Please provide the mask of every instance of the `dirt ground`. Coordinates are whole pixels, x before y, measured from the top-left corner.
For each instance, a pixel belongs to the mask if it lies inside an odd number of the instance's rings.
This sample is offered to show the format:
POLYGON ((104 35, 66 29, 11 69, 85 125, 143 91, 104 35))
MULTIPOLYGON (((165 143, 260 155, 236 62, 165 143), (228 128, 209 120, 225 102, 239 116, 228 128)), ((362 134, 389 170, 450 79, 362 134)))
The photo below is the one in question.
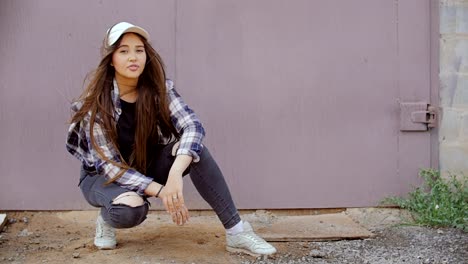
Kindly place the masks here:
MULTIPOLYGON (((346 210, 346 214, 356 222, 376 234, 373 239, 315 242, 278 242, 272 243, 278 248, 278 253, 268 258, 257 258, 241 254, 232 254, 225 251, 225 237, 223 228, 212 213, 193 213, 190 224, 181 227, 175 226, 164 212, 152 211, 145 222, 136 228, 117 231, 118 247, 114 250, 100 251, 93 246, 93 238, 97 211, 45 212, 7 212, 9 222, 0 235, 0 263, 168 263, 323 263, 468 263, 468 235, 460 230, 450 229, 438 229, 397 225, 409 216, 403 211, 395 209, 367 208, 346 210)), ((275 212, 257 211, 259 212, 243 214, 243 219, 250 221, 256 229, 275 218, 275 212)))

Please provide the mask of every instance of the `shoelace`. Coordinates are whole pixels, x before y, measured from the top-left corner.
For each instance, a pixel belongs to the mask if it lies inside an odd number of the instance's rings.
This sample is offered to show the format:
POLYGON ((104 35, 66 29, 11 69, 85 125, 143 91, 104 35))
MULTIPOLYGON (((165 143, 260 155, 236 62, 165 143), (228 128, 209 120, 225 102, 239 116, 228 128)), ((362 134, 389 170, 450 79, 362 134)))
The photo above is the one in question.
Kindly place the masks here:
POLYGON ((115 234, 114 233, 112 227, 108 226, 107 227, 105 223, 100 223, 99 226, 98 231, 98 235, 101 237, 114 237, 115 234))
POLYGON ((265 241, 254 233, 247 233, 246 236, 247 237, 249 238, 257 244, 261 243, 265 243, 267 241, 265 241))

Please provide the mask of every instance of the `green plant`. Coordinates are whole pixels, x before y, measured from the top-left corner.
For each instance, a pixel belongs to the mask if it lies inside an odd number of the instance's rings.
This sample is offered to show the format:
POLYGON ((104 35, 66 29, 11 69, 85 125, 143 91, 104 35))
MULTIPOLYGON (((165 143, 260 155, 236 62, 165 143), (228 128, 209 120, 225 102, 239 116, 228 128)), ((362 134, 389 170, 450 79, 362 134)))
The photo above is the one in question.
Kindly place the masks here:
POLYGON ((442 178, 438 170, 428 169, 423 169, 419 174, 424 180, 423 184, 419 187, 410 192, 406 198, 396 197, 391 197, 384 199, 383 203, 388 204, 395 204, 402 208, 409 210, 412 214, 415 223, 421 225, 441 227, 453 227, 468 231, 468 181, 466 176, 459 176, 451 175, 447 178, 442 178))

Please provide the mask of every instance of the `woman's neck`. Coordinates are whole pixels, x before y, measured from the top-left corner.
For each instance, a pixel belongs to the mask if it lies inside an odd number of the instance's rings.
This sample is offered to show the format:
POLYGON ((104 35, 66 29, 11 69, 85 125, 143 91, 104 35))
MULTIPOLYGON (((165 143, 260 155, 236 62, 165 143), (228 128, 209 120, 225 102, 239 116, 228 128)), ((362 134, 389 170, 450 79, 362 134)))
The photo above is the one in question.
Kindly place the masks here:
POLYGON ((118 78, 121 76, 115 76, 117 84, 118 84, 120 98, 124 100, 129 102, 133 102, 136 101, 138 95, 137 91, 137 87, 138 79, 128 79, 118 78))
POLYGON ((117 82, 119 89, 120 94, 125 94, 133 92, 137 90, 137 84, 135 83, 121 82, 120 83, 118 79, 117 82))

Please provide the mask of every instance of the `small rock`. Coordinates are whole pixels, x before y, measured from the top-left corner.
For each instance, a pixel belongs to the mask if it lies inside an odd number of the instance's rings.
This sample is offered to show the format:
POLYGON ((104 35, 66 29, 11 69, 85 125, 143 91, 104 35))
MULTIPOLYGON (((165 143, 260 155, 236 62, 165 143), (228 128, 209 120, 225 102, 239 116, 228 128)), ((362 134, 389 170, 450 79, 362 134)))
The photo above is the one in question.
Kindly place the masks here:
POLYGON ((438 235, 439 234, 443 234, 444 232, 441 230, 437 230, 438 235))
POLYGON ((309 254, 309 256, 317 258, 322 258, 326 255, 318 250, 311 250, 309 254))
POLYGON ((18 221, 14 218, 10 218, 9 220, 8 218, 8 223, 11 224, 15 223, 18 221))
POLYGON ((28 223, 29 221, 27 217, 23 217, 22 221, 25 223, 28 223))
POLYGON ((37 239, 32 239, 34 240, 30 241, 30 244, 40 244, 40 241, 37 239))
POLYGON ((78 252, 76 252, 72 254, 73 258, 79 258, 80 257, 80 253, 78 252))
POLYGON ((32 234, 33 233, 28 232, 28 231, 27 229, 23 229, 22 232, 21 230, 17 236, 20 237, 26 237, 32 234))
POLYGON ((76 247, 73 249, 86 248, 86 244, 82 244, 82 245, 76 247))

